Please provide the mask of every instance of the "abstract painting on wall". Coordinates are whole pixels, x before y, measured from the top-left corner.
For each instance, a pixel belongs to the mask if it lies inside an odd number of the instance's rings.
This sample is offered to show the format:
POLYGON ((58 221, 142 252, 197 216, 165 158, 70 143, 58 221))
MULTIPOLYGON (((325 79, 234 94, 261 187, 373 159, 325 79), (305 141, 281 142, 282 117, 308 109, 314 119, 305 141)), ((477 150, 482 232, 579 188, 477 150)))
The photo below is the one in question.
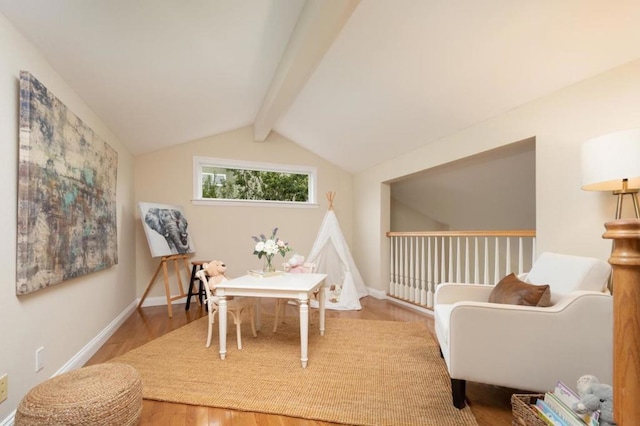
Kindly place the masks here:
POLYGON ((117 264, 116 181, 118 154, 75 115, 41 83, 28 72, 20 71, 20 110, 17 257, 17 295, 27 294, 67 280, 107 268, 117 264))
POLYGON ((141 218, 152 256, 153 257, 168 256, 178 254, 185 254, 195 252, 195 248, 188 229, 188 223, 181 207, 179 206, 153 203, 139 202, 141 218))

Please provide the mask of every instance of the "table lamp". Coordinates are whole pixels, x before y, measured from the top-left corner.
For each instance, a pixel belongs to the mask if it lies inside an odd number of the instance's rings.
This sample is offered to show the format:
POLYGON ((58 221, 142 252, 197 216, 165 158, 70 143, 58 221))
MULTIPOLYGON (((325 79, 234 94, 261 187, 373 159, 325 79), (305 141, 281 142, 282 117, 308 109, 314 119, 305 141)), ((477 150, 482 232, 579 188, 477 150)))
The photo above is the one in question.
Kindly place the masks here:
POLYGON ((600 136, 589 140, 583 143, 581 149, 582 173, 582 189, 593 191, 609 191, 618 196, 615 219, 620 219, 622 214, 623 199, 625 195, 630 195, 634 206, 636 218, 640 218, 640 210, 638 200, 638 193, 640 186, 640 127, 616 132, 600 136))

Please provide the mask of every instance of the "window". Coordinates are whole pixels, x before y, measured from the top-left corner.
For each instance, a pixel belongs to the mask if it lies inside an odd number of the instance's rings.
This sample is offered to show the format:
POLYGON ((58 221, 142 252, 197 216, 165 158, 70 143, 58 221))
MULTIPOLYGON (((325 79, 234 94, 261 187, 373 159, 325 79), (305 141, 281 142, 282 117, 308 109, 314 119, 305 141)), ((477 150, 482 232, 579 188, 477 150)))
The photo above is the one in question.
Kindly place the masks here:
POLYGON ((240 161, 212 158, 194 157, 194 202, 205 204, 236 203, 255 204, 273 204, 295 206, 316 206, 316 169, 311 167, 240 161))

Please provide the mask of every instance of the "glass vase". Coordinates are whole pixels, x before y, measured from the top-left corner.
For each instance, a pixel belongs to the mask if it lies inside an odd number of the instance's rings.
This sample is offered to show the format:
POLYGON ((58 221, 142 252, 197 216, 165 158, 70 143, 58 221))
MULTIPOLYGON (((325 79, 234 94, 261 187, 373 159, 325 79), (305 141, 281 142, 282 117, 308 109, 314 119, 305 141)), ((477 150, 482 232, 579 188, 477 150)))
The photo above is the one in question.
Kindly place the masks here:
POLYGON ((263 268, 263 272, 266 273, 271 273, 275 272, 275 268, 272 263, 272 256, 266 256, 265 258, 265 262, 263 268))

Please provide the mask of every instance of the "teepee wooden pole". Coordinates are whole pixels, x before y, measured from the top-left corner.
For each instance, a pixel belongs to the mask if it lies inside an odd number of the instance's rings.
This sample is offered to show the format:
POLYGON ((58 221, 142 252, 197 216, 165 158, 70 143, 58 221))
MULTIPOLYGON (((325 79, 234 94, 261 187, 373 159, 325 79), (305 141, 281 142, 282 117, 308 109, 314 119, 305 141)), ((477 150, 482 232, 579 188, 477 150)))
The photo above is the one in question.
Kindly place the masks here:
POLYGON ((329 201, 329 205, 328 210, 333 210, 333 201, 335 198, 335 192, 327 192, 326 195, 327 200, 329 201))

